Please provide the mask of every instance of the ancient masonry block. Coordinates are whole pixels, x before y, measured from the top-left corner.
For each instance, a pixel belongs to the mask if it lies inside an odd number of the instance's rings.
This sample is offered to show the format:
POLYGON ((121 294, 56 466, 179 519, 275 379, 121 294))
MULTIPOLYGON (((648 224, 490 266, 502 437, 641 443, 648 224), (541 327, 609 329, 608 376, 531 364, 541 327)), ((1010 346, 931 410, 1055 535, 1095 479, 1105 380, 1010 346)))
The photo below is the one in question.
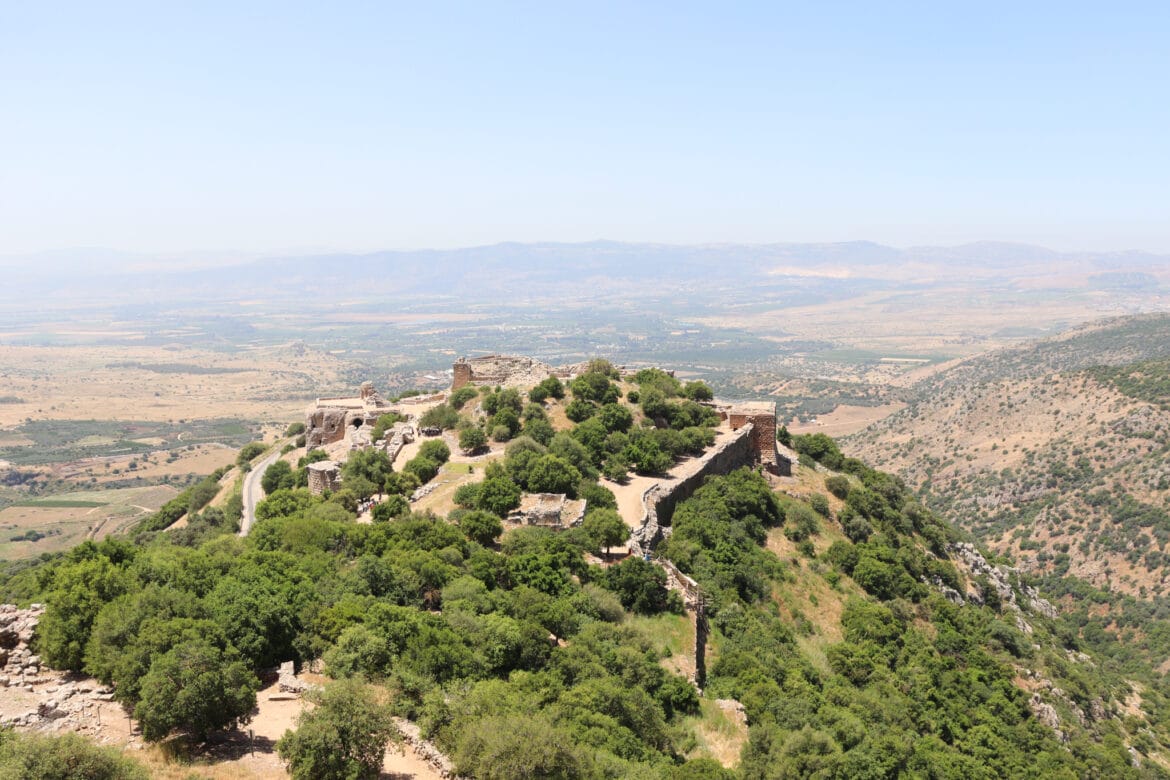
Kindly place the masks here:
POLYGON ((307 467, 308 479, 308 487, 312 495, 320 495, 327 491, 336 492, 340 487, 341 478, 339 465, 333 461, 326 460, 313 463, 307 467))
POLYGON ((779 452, 776 441, 777 427, 776 423, 775 404, 768 402, 751 402, 733 406, 728 412, 729 424, 733 431, 741 428, 748 424, 752 425, 752 447, 760 464, 771 473, 784 476, 791 476, 791 461, 779 452))
POLYGON ((534 385, 555 374, 551 366, 529 357, 500 355, 491 355, 473 358, 460 357, 452 366, 452 390, 456 390, 466 385, 498 385, 518 387, 526 387, 534 385))
POLYGON ((508 522, 557 528, 575 527, 581 523, 586 509, 585 499, 568 500, 566 494, 535 493, 522 495, 520 506, 508 514, 508 522))
POLYGON ((371 382, 364 382, 359 388, 357 396, 329 397, 318 398, 306 411, 306 448, 310 450, 344 439, 350 429, 373 425, 379 417, 390 409, 390 404, 381 398, 371 382))

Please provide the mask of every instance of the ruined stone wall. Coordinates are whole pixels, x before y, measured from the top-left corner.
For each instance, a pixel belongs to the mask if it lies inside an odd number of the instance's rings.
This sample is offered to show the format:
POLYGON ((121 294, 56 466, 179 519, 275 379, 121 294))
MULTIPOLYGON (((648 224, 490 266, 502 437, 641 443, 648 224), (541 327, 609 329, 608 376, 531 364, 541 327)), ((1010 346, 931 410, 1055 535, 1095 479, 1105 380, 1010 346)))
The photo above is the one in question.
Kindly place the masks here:
POLYGON ((753 427, 752 446, 758 460, 769 472, 785 476, 791 476, 791 461, 782 455, 777 448, 776 436, 777 426, 774 411, 750 410, 740 410, 732 409, 728 416, 730 427, 735 431, 749 424, 753 427))
POLYGON ((753 446, 753 427, 748 423, 730 435, 701 457, 702 464, 696 472, 680 480, 654 484, 643 496, 644 516, 641 526, 632 533, 629 545, 632 553, 639 555, 651 551, 663 536, 662 526, 668 526, 677 504, 691 496, 707 476, 714 474, 726 474, 740 467, 756 463, 756 452, 753 446))
POLYGON ((461 359, 453 364, 453 372, 452 391, 456 390, 471 383, 472 381, 472 370, 470 364, 461 359))
POLYGON ((306 448, 310 450, 343 439, 345 435, 346 421, 348 414, 345 409, 335 408, 314 408, 309 411, 306 417, 306 448))
POLYGON ((553 370, 549 365, 530 357, 499 355, 470 358, 461 358, 453 364, 452 391, 468 384, 528 387, 537 384, 553 374, 553 370))
POLYGON ((307 469, 308 487, 311 494, 320 495, 327 491, 334 492, 340 488, 340 470, 338 465, 331 461, 321 461, 309 465, 307 469))

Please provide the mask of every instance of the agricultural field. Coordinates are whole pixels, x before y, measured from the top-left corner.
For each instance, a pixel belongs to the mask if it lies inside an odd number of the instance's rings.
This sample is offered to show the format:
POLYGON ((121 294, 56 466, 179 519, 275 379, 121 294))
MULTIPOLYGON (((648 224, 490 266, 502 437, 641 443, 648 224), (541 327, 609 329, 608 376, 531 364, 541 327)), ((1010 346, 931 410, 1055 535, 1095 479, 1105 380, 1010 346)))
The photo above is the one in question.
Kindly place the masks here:
POLYGON ((100 540, 111 534, 126 530, 139 520, 154 512, 179 492, 176 488, 164 485, 146 487, 92 490, 64 493, 48 498, 27 499, 0 511, 0 561, 32 557, 67 549, 86 539, 100 540))

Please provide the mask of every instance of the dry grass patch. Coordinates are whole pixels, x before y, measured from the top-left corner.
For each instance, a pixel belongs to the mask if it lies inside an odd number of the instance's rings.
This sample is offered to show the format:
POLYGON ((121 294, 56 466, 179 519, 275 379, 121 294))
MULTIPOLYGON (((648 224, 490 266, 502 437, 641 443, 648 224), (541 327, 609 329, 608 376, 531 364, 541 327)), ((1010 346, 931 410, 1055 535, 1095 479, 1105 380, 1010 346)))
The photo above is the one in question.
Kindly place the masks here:
POLYGON ((695 735, 697 746, 688 754, 688 758, 711 757, 718 761, 727 768, 733 768, 739 764, 741 754, 748 741, 748 726, 742 714, 729 707, 721 706, 718 701, 704 698, 700 700, 700 714, 687 719, 695 735))

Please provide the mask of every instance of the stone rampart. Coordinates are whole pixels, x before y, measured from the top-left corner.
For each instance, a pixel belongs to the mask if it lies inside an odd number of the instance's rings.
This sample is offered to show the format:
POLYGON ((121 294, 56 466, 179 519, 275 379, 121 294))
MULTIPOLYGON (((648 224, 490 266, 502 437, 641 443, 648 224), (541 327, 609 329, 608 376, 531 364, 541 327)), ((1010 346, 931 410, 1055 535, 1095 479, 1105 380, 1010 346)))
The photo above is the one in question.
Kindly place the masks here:
POLYGON ((714 474, 726 474, 740 467, 755 464, 757 456, 752 437, 753 426, 749 423, 730 434, 701 457, 699 467, 687 476, 680 479, 658 483, 647 490, 643 497, 644 513, 642 523, 632 532, 629 544, 630 553, 641 555, 651 551, 663 536, 663 527, 669 525, 675 508, 678 503, 691 496, 707 476, 714 474))
POLYGON ((513 387, 530 387, 553 375, 553 370, 549 365, 530 357, 502 355, 490 355, 469 359, 461 356, 453 365, 452 391, 467 385, 499 385, 513 387))
POLYGON ((308 488, 312 495, 321 495, 326 492, 334 492, 339 489, 341 478, 339 465, 332 461, 327 460, 310 463, 307 468, 308 488))

